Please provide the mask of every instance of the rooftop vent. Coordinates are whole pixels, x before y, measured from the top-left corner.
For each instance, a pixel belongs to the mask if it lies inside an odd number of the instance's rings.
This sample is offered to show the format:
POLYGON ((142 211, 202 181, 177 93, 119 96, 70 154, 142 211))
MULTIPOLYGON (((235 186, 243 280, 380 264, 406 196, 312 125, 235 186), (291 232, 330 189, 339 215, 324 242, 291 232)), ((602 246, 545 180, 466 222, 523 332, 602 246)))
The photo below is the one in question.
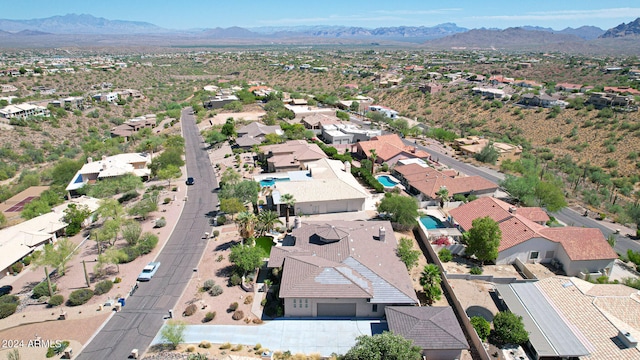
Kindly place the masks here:
POLYGON ((623 344, 628 348, 633 348, 637 346, 638 345, 638 341, 632 336, 630 332, 619 330, 618 337, 623 344))

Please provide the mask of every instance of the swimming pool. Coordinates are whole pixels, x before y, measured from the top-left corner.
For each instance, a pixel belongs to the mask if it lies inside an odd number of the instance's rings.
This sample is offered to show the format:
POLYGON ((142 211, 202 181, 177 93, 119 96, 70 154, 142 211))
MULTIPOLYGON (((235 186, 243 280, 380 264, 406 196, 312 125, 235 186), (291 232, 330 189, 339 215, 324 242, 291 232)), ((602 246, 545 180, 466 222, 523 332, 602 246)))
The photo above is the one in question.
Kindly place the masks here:
POLYGON ((399 183, 395 181, 390 177, 386 175, 380 175, 382 176, 378 176, 377 179, 384 187, 393 187, 397 185, 399 183))
POLYGON ((446 227, 438 218, 428 215, 420 218, 420 222, 424 225, 426 229, 437 229, 446 228, 446 227))
POLYGON ((290 181, 290 179, 288 178, 265 178, 267 179, 260 180, 260 186, 263 187, 267 187, 275 185, 276 182, 286 181, 290 181))

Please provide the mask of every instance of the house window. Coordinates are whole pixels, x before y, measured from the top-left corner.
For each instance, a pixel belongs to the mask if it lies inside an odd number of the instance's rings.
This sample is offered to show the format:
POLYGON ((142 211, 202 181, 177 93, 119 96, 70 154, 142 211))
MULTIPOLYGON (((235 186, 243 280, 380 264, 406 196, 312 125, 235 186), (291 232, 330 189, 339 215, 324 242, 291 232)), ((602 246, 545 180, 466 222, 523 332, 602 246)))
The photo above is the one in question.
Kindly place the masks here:
POLYGON ((296 299, 293 299, 293 308, 296 308, 296 299))
POLYGON ((305 308, 308 308, 308 299, 305 299, 305 308))
POLYGON ((546 259, 550 259, 554 257, 554 251, 547 251, 545 257, 546 259))
POLYGON ((377 304, 373 304, 372 307, 372 312, 374 312, 374 313, 378 311, 378 306, 377 304))
POLYGON ((539 257, 539 252, 537 251, 532 251, 530 254, 530 259, 533 260, 538 259, 539 257))

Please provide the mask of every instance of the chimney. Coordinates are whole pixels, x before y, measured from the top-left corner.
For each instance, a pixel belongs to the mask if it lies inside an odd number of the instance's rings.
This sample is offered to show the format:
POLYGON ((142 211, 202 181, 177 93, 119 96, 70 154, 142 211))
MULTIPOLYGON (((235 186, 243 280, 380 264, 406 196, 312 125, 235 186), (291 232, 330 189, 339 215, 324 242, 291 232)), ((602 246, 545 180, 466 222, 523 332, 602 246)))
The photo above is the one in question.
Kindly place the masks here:
POLYGON ((379 230, 379 241, 384 242, 385 242, 386 234, 386 229, 384 227, 380 227, 379 230))
POLYGON ((89 163, 93 162, 93 161, 92 157, 87 157, 87 163, 89 163))
POLYGON ((344 164, 344 171, 347 173, 351 173, 351 163, 347 161, 345 161, 344 164))
POLYGON ((297 229, 301 227, 302 225, 301 219, 300 216, 296 216, 294 219, 294 229, 297 229))
POLYGON ((511 206, 510 208, 509 206, 509 212, 513 214, 516 214, 517 208, 515 206, 511 206))

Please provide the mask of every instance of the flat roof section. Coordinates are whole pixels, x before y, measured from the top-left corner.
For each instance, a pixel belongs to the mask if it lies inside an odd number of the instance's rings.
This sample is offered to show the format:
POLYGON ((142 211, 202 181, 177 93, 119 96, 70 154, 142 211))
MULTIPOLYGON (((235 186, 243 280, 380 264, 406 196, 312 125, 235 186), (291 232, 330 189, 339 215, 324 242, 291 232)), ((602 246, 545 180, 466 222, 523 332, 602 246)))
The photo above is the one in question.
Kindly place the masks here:
POLYGON ((546 356, 561 357, 576 357, 590 355, 589 351, 565 321, 550 303, 535 283, 529 283, 496 284, 496 288, 512 313, 522 316, 525 328, 529 333, 529 340, 535 350, 540 357, 546 356))

